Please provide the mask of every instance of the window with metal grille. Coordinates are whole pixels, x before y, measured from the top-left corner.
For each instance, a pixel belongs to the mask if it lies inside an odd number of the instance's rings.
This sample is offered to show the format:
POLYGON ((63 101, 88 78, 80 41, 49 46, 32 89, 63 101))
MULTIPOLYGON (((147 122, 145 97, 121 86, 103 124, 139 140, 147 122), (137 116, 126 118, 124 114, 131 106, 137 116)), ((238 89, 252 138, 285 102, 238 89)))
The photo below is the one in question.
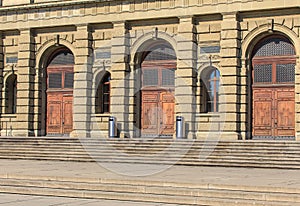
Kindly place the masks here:
POLYGON ((50 66, 57 65, 74 65, 74 58, 73 54, 69 51, 64 51, 66 50, 59 52, 58 52, 52 57, 49 64, 50 66))
POLYGON ((295 80, 295 64, 277 64, 276 67, 276 81, 279 82, 294 82, 295 80))
POLYGON ((48 76, 48 88, 54 88, 52 89, 56 88, 59 89, 57 88, 62 88, 62 72, 58 72, 60 73, 49 73, 48 76))
POLYGON ((175 86, 175 69, 162 69, 162 86, 175 86))
POLYGON ((143 86, 157 86, 158 84, 158 69, 144 69, 143 72, 143 86))
POLYGON ((144 61, 148 61, 165 60, 174 60, 176 59, 176 55, 174 50, 170 47, 162 44, 163 45, 159 45, 150 49, 150 51, 146 52, 146 58, 145 56, 144 61))
POLYGON ((278 56, 295 55, 295 50, 293 44, 290 43, 287 39, 278 37, 279 38, 269 38, 262 42, 259 46, 254 55, 255 56, 278 56))
POLYGON ((74 78, 74 73, 72 72, 66 72, 64 75, 65 80, 64 81, 64 88, 73 88, 74 78))
POLYGON ((257 64, 259 65, 254 65, 254 83, 267 83, 267 82, 271 83, 272 81, 272 64, 257 64))
POLYGON ((110 73, 107 73, 103 78, 100 83, 97 90, 96 94, 95 103, 95 113, 109 113, 110 111, 110 73))

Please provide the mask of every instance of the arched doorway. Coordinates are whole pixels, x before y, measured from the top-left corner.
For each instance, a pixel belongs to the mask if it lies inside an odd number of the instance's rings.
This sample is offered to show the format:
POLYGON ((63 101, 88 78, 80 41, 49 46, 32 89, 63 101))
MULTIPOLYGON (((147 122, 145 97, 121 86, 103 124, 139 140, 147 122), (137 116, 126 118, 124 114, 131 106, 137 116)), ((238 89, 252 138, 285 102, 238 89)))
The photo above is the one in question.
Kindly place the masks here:
POLYGON ((176 57, 174 49, 169 44, 160 42, 150 46, 142 53, 141 70, 141 136, 146 137, 152 136, 159 137, 172 137, 174 133, 174 117, 175 99, 174 95, 176 62, 176 57))
POLYGON ((277 139, 294 138, 295 134, 295 69, 296 59, 294 45, 286 38, 279 35, 272 35, 261 40, 256 46, 252 54, 252 110, 252 133, 253 139, 261 139, 265 138, 270 139, 277 139))
POLYGON ((73 71, 74 63, 74 57, 71 51, 66 48, 62 48, 55 51, 49 59, 49 60, 46 72, 47 77, 46 98, 47 99, 46 104, 46 131, 47 135, 64 135, 68 134, 72 131, 73 127, 73 89, 74 75, 73 71))

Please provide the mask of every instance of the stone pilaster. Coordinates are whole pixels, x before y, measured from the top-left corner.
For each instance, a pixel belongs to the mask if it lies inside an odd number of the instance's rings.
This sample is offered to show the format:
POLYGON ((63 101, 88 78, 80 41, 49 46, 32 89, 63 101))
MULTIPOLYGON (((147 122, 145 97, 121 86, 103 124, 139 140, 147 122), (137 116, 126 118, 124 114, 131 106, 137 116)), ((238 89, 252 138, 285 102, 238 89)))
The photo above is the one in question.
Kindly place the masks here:
POLYGON ((298 141, 300 141, 300 57, 298 56, 296 61, 295 70, 295 113, 295 131, 296 135, 295 139, 298 141))
MULTIPOLYGON (((3 90, 4 86, 3 77, 4 61, 4 50, 3 43, 2 32, 0 32, 0 92, 1 90, 0 97, 1 101, 0 102, 0 116, 1 116, 4 110, 3 107, 4 101, 3 103, 4 97, 4 93, 5 91, 3 90)), ((1 126, 0 124, 0 127, 2 130, 1 126)))
POLYGON ((15 129, 13 135, 18 136, 32 136, 36 134, 38 128, 34 128, 34 122, 35 120, 34 115, 35 107, 39 106, 34 104, 34 81, 35 77, 34 58, 34 38, 30 29, 25 29, 20 31, 18 61, 17 65, 18 69, 17 84, 17 117, 18 127, 16 131, 15 129))
POLYGON ((91 115, 92 97, 92 56, 92 36, 88 24, 82 25, 77 25, 77 31, 75 35, 75 41, 76 51, 74 55, 75 57, 74 73, 73 108, 73 131, 70 136, 77 137, 89 137, 90 135, 91 115))
POLYGON ((185 120, 187 133, 188 138, 195 138, 195 124, 196 102, 195 94, 196 88, 196 42, 196 34, 195 27, 193 23, 193 18, 190 16, 179 17, 178 33, 177 44, 177 65, 175 85, 175 102, 176 100, 175 112, 176 116, 183 116, 185 120))
POLYGON ((129 34, 127 28, 126 22, 122 21, 123 22, 115 22, 114 25, 111 53, 111 59, 112 63, 111 70, 111 114, 117 118, 118 124, 118 128, 120 131, 120 137, 128 136, 129 124, 128 120, 129 110, 129 98, 127 88, 128 81, 126 77, 128 67, 129 45, 129 34))
POLYGON ((241 38, 240 23, 238 20, 238 15, 235 11, 230 13, 223 13, 223 20, 221 24, 221 49, 220 56, 221 54, 220 67, 221 78, 220 99, 219 111, 223 118, 224 123, 221 129, 222 131, 222 140, 230 139, 232 140, 236 140, 240 138, 241 126, 241 116, 240 112, 245 110, 244 105, 241 104, 241 89, 239 86, 241 83, 241 77, 240 79, 241 71, 240 55, 241 47, 241 38))

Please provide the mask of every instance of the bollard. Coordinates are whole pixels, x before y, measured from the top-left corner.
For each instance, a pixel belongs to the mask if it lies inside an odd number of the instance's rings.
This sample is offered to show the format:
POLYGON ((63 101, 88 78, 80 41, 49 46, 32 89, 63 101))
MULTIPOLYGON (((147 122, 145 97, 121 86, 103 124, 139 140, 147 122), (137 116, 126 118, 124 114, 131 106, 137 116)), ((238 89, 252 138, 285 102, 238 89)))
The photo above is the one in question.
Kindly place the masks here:
POLYGON ((110 116, 109 119, 109 138, 113 138, 118 136, 117 125, 117 121, 116 117, 110 116))
POLYGON ((176 119, 176 138, 179 139, 185 138, 185 128, 184 117, 180 116, 177 116, 176 119))

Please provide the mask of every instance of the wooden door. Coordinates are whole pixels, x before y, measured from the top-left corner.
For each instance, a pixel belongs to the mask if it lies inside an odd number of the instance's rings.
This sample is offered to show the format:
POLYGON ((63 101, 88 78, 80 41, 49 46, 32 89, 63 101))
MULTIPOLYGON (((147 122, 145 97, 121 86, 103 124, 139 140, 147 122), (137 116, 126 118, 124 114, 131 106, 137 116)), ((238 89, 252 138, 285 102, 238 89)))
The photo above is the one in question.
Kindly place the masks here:
POLYGON ((274 98, 274 110, 275 108, 274 117, 274 136, 294 136, 295 134, 295 98, 294 89, 295 88, 292 87, 288 88, 278 88, 274 93, 275 97, 274 98))
POLYGON ((294 87, 274 87, 272 88, 254 88, 253 91, 253 136, 274 137, 289 137, 295 135, 295 110, 294 87))
POLYGON ((142 129, 142 135, 145 136, 158 135, 159 120, 158 115, 161 112, 157 111, 159 110, 159 93, 157 92, 142 92, 142 113, 141 117, 142 129))
POLYGON ((63 97, 63 102, 62 100, 63 105, 62 120, 63 120, 62 125, 62 133, 65 134, 70 134, 68 133, 72 132, 73 126, 73 98, 72 94, 64 94, 63 97))
POLYGON ((175 106, 174 96, 173 92, 157 91, 142 91, 142 113, 141 117, 142 127, 142 136, 172 136, 174 132, 174 104, 175 106))
POLYGON ((72 132, 73 126, 73 67, 51 67, 47 69, 47 110, 46 131, 47 135, 61 135, 68 134, 72 132))
POLYGON ((265 38, 255 46, 253 53, 252 66, 252 88, 253 94, 252 133, 254 137, 265 137, 274 139, 279 138, 293 138, 295 135, 295 79, 296 53, 293 45, 289 40, 282 36, 277 35, 273 35, 265 38))
POLYGON ((171 92, 161 92, 160 95, 160 100, 161 110, 160 121, 161 121, 159 134, 163 136, 168 136, 173 134, 174 132, 174 94, 171 92))
POLYGON ((47 134, 62 134, 62 96, 59 94, 52 93, 48 93, 47 96, 47 125, 46 129, 47 134))

